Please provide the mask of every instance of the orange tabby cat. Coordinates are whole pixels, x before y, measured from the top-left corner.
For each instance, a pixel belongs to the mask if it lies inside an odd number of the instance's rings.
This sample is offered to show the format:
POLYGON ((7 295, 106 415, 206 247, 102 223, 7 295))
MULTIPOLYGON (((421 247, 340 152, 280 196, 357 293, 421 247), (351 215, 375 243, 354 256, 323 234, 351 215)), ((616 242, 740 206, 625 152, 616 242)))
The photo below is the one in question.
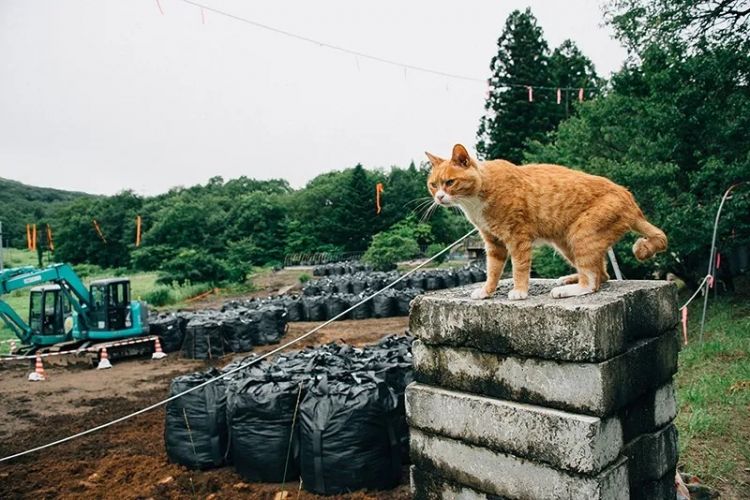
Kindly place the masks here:
POLYGON ((471 296, 476 299, 486 298, 495 291, 510 252, 514 286, 507 296, 512 300, 527 299, 533 245, 551 244, 578 272, 559 279, 560 285, 552 289, 551 295, 556 298, 578 296, 594 292, 609 278, 606 271, 606 253, 627 231, 632 230, 644 236, 636 241, 632 249, 637 259, 644 260, 667 248, 667 237, 662 231, 648 222, 628 190, 605 178, 584 173, 560 166, 543 164, 518 166, 503 160, 480 162, 470 157, 465 148, 457 143, 448 161, 426 153, 433 167, 427 185, 437 205, 458 206, 479 230, 485 243, 487 256, 487 282, 471 296))

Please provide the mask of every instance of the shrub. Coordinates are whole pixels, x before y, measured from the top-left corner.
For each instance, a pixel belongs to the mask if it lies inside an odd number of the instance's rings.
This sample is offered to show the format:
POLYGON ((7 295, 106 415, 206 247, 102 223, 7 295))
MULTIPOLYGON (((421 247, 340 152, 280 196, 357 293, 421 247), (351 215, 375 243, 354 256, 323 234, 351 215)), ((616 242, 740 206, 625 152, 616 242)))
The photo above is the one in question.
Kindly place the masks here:
POLYGON ((304 273, 300 275, 298 279, 299 279, 300 283, 304 284, 305 283, 312 279, 310 275, 305 273, 304 273))
POLYGON ((152 290, 144 294, 143 298, 148 304, 156 307, 160 307, 172 304, 176 301, 169 286, 157 286, 152 290))

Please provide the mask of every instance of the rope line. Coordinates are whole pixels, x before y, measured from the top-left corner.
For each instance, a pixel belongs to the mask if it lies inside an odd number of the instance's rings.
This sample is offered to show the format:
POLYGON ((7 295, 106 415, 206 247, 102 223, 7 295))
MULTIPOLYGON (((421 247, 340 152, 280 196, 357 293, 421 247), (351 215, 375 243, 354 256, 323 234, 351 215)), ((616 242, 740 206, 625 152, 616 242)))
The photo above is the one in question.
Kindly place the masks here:
POLYGON ((298 410, 300 405, 301 395, 303 388, 303 384, 301 381, 299 384, 299 389, 296 402, 291 425, 290 436, 282 480, 281 491, 284 491, 287 475, 291 452, 293 443, 293 439, 295 435, 295 427, 298 410))
POLYGON ((593 87, 556 87, 514 83, 500 83, 492 86, 489 81, 485 79, 452 73, 423 66, 405 63, 382 57, 369 54, 295 33, 231 13, 191 0, 178 0, 182 2, 249 25, 304 42, 358 57, 389 65, 424 73, 460 80, 488 84, 495 88, 528 88, 552 90, 578 91, 582 88, 586 90, 598 90, 593 87))
POLYGON ((312 329, 299 337, 288 342, 250 361, 199 384, 184 391, 129 414, 69 436, 20 452, 0 458, 0 463, 4 462, 58 445, 101 430, 130 419, 162 406, 181 397, 232 375, 237 372, 255 364, 301 341, 317 332, 366 302, 381 294, 439 257, 477 232, 476 227, 419 265, 399 277, 388 285, 357 303, 330 319, 312 329))
POLYGON ((702 290, 703 285, 707 282, 706 281, 710 279, 712 275, 708 273, 703 279, 696 289, 696 290, 691 297, 687 301, 684 305, 679 308, 679 310, 685 309, 696 297, 702 290))

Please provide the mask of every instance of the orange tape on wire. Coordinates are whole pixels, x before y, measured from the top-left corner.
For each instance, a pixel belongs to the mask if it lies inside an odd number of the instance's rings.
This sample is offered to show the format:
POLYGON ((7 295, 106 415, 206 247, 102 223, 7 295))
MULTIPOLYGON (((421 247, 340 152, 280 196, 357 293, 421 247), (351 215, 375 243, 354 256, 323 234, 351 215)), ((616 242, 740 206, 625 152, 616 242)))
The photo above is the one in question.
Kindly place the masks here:
POLYGON ((384 190, 383 185, 382 183, 377 183, 376 188, 376 214, 380 214, 382 209, 381 204, 381 194, 384 190))

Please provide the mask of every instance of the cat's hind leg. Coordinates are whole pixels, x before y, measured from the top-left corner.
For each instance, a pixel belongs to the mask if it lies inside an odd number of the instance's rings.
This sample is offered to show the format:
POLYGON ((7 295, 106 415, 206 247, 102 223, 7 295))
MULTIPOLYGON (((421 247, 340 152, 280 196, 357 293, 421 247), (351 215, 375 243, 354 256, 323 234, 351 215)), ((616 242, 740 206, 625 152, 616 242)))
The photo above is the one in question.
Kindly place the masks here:
POLYGON ((579 280, 578 273, 562 276, 557 279, 557 284, 562 285, 568 285, 578 283, 579 280))
POLYGON ((577 284, 564 285, 553 288, 550 293, 553 298, 563 298, 580 296, 589 294, 594 292, 593 288, 581 285, 580 283, 575 283, 577 284))

